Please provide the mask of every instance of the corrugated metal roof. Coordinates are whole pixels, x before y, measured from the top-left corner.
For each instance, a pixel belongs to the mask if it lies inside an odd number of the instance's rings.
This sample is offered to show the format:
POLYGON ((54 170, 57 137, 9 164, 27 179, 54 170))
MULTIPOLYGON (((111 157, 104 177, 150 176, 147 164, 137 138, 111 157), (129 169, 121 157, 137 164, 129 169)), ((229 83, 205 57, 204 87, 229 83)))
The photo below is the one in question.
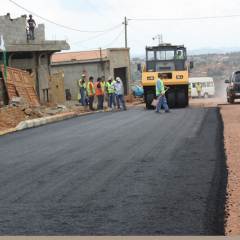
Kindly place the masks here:
MULTIPOLYGON (((79 61, 92 60, 101 59, 100 54, 100 50, 95 50, 93 51, 73 52, 65 53, 61 53, 53 54, 52 59, 52 63, 65 62, 79 61)), ((107 57, 107 50, 101 50, 102 59, 106 59, 107 57)))

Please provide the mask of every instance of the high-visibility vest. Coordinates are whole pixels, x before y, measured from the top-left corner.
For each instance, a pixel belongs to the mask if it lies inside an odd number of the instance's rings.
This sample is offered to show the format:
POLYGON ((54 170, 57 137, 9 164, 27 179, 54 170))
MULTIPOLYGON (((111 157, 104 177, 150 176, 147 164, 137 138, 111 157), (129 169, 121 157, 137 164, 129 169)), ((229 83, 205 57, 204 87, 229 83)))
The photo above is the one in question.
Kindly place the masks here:
POLYGON ((196 87, 197 91, 201 91, 201 83, 200 85, 196 85, 196 87))
POLYGON ((109 82, 107 83, 108 93, 114 93, 115 91, 115 89, 109 88, 111 85, 112 84, 116 81, 114 79, 111 84, 109 82))
POLYGON ((83 78, 82 77, 79 81, 79 86, 85 88, 86 88, 86 82, 87 81, 83 78), (84 83, 81 83, 81 79, 83 81, 85 81, 84 83))
MULTIPOLYGON (((161 79, 156 80, 159 81, 160 81, 161 85, 161 90, 162 88, 161 94, 165 94, 165 88, 163 83, 161 79)), ((156 83, 156 95, 160 95, 160 92, 157 86, 157 81, 156 83)))
POLYGON ((189 92, 191 92, 191 86, 189 85, 188 93, 189 92))
POLYGON ((95 95, 95 91, 93 83, 89 82, 88 85, 88 96, 92 96, 94 93, 95 95), (90 90, 90 85, 92 85, 92 89, 91 88, 90 90), (92 90, 92 92, 90 91, 92 90), (91 93, 93 92, 93 94, 91 93))
POLYGON ((100 83, 102 88, 103 94, 105 93, 105 86, 106 86, 105 82, 102 82, 100 83))
POLYGON ((97 86, 99 82, 97 82, 96 81, 95 86, 96 95, 102 95, 103 93, 101 88, 97 88, 99 87, 97 86))
POLYGON ((180 55, 175 55, 175 59, 182 59, 182 56, 180 55))

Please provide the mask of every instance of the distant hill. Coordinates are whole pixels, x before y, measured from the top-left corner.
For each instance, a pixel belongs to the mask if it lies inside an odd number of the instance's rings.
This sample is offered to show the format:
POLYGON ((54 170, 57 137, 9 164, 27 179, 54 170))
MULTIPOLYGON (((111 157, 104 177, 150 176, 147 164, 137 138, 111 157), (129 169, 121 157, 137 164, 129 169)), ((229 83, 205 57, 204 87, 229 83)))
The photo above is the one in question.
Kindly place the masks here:
MULTIPOLYGON (((193 50, 187 50, 187 54, 190 55, 196 55, 207 54, 218 53, 235 52, 240 52, 240 47, 218 47, 220 48, 205 47, 205 48, 193 50)), ((140 54, 131 54, 131 59, 134 58, 139 58, 143 59, 147 56, 143 53, 138 53, 140 54)))
POLYGON ((205 48, 193 50, 187 50, 187 54, 190 55, 197 55, 206 54, 219 53, 234 52, 238 52, 240 51, 240 47, 223 47, 217 48, 207 47, 205 48))

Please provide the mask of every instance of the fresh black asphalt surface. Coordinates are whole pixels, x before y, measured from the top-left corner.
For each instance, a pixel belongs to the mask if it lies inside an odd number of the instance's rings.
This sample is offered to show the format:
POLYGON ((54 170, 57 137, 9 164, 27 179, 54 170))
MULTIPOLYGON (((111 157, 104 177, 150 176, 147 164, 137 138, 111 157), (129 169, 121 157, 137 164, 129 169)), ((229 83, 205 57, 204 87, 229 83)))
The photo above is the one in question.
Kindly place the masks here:
POLYGON ((175 236, 224 235, 224 207, 226 194, 227 174, 226 162, 223 143, 223 125, 218 108, 197 108, 175 109, 169 114, 157 114, 140 106, 132 108, 128 111, 117 112, 108 112, 86 115, 60 122, 8 134, 0 137, 0 236, 7 236, 44 236, 58 235, 69 236, 156 236, 160 235, 175 236))

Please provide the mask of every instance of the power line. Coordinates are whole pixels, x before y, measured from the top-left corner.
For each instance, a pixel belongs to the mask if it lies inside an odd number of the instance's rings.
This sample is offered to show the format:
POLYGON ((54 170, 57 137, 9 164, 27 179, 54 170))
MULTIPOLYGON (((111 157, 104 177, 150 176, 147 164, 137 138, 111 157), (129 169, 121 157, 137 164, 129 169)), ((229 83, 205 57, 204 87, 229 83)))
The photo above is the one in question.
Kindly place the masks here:
POLYGON ((97 12, 108 21, 112 24, 113 24, 112 21, 111 21, 107 18, 95 8, 86 0, 84 1, 87 3, 97 12))
MULTIPOLYGON (((124 30, 124 28, 117 37, 116 39, 115 39, 109 44, 103 47, 101 47, 102 49, 107 47, 111 45, 120 37, 124 30)), ((72 42, 74 41, 68 40, 71 42, 81 47, 88 49, 88 48, 85 46, 80 45, 77 43, 72 42)), ((100 48, 91 48, 93 49, 89 49, 90 50, 95 50, 100 48)))
POLYGON ((113 42, 103 47, 104 48, 105 48, 111 45, 120 37, 124 30, 124 28, 121 32, 113 42))
MULTIPOLYGON (((93 37, 80 41, 73 44, 73 45, 76 44, 90 40, 98 37, 106 34, 106 32, 99 34, 93 37)), ((115 29, 113 29, 108 31, 109 32, 113 30, 115 29)), ((120 26, 119 25, 119 27, 120 27, 120 26)))
POLYGON ((81 32, 95 33, 100 32, 106 32, 110 30, 114 29, 120 26, 121 24, 112 28, 104 30, 98 31, 87 31, 75 29, 67 27, 68 26, 61 25, 57 23, 55 23, 51 21, 36 14, 30 11, 19 5, 11 0, 8 0, 11 2, 16 5, 20 8, 23 9, 28 12, 46 21, 58 26, 71 30, 81 32))
POLYGON ((112 9, 104 0, 102 0, 112 11, 118 15, 118 17, 122 19, 122 18, 114 9, 113 11, 113 7, 112 9))
POLYGON ((222 18, 238 17, 240 16, 240 15, 228 15, 226 16, 219 16, 205 17, 189 18, 183 18, 167 19, 129 19, 127 20, 138 21, 171 21, 169 20, 173 21, 178 20, 176 21, 181 20, 192 20, 207 19, 222 18))
MULTIPOLYGON (((106 3, 105 0, 101 0, 117 15, 121 20, 123 18, 110 6, 108 6, 110 5, 106 3)), ((146 37, 146 36, 149 37, 141 32, 138 31, 140 30, 138 30, 132 25, 129 26, 132 28, 133 28, 133 30, 137 31, 137 32, 146 37)))
MULTIPOLYGON (((130 15, 130 16, 134 17, 132 15, 125 7, 120 1, 120 0, 117 1, 122 5, 122 6, 130 15)), ((152 38, 152 36, 141 26, 143 25, 141 25, 137 22, 140 27, 152 38)), ((129 19, 127 20, 132 20, 130 19, 129 19)))

